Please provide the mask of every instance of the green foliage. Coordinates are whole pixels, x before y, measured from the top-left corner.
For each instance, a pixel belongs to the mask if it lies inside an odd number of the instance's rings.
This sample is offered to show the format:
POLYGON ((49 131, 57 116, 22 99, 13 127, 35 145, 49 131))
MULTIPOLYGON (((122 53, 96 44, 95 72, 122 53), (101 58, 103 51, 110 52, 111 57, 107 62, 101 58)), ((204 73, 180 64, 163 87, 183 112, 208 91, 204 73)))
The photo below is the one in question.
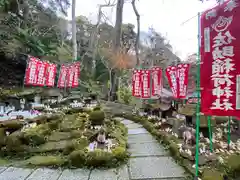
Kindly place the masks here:
POLYGON ((118 92, 118 94, 120 102, 124 103, 125 104, 130 104, 132 100, 132 93, 130 89, 126 87, 122 87, 124 88, 120 88, 118 92))
POLYGON ((105 117, 105 115, 103 111, 101 111, 97 110, 99 111, 94 111, 89 114, 89 120, 90 120, 92 125, 103 125, 105 117))
POLYGON ((27 165, 34 166, 43 166, 47 167, 45 166, 55 167, 59 167, 63 165, 64 165, 65 161, 62 157, 58 156, 34 156, 30 158, 26 161, 27 165))
POLYGON ((216 170, 212 169, 208 169, 204 170, 204 171, 202 175, 202 179, 205 180, 223 180, 223 176, 222 173, 216 170))

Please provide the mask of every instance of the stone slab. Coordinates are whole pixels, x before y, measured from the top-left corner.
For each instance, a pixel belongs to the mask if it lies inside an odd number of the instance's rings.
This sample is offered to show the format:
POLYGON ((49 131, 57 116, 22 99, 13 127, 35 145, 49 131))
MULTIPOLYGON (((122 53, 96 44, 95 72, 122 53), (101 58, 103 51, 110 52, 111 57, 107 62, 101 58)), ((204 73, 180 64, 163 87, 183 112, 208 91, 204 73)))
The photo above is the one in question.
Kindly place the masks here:
POLYGON ((61 174, 61 171, 56 169, 40 168, 36 169, 26 180, 57 180, 61 174))
POLYGON ((3 172, 0 174, 0 180, 25 180, 33 171, 33 169, 28 169, 20 168, 10 167, 8 168, 3 172))
POLYGON ((131 124, 135 122, 125 119, 120 122, 123 123, 125 125, 131 124))
POLYGON ((133 123, 131 124, 127 124, 126 126, 127 128, 132 129, 142 128, 142 125, 141 124, 133 123))
POLYGON ((92 170, 92 171, 90 175, 90 179, 88 180, 130 180, 129 178, 128 169, 126 165, 123 166, 117 169, 101 170, 92 170))
POLYGON ((128 134, 132 134, 130 135, 135 134, 149 134, 147 130, 143 128, 137 128, 135 129, 128 129, 128 134))
POLYGON ((57 180, 88 180, 90 174, 90 170, 80 169, 67 169, 63 171, 59 179, 57 180))
POLYGON ((5 166, 1 167, 0 168, 0 173, 1 173, 7 169, 9 167, 3 167, 5 166))
POLYGON ((130 144, 129 147, 129 152, 130 152, 132 157, 137 157, 154 156, 162 156, 167 154, 167 153, 162 146, 161 147, 158 143, 154 142, 149 142, 151 143, 140 143, 130 144))
POLYGON ((91 172, 89 180, 117 180, 118 178, 117 170, 115 169, 110 169, 108 170, 92 170, 92 172, 91 172))
POLYGON ((176 178, 176 179, 185 177, 184 176, 184 172, 183 168, 176 164, 172 158, 168 157, 146 157, 142 158, 131 158, 130 161, 130 176, 132 180, 139 179, 164 179, 176 178))
POLYGON ((152 135, 148 134, 138 134, 136 135, 128 135, 128 142, 129 144, 136 143, 140 143, 153 142, 157 142, 157 141, 152 135))

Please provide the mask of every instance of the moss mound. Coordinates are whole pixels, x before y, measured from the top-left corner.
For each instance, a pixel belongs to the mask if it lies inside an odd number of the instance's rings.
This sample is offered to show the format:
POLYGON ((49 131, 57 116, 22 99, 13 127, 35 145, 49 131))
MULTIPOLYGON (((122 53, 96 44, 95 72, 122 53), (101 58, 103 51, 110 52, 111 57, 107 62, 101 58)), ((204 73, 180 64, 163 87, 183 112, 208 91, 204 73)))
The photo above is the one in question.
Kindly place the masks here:
POLYGON ((47 166, 56 167, 63 166, 65 164, 65 160, 60 156, 34 156, 30 158, 26 161, 27 166, 28 165, 33 166, 47 166))
POLYGON ((89 115, 89 120, 90 120, 92 125, 103 125, 105 117, 105 116, 104 112, 100 110, 98 110, 91 112, 89 115))

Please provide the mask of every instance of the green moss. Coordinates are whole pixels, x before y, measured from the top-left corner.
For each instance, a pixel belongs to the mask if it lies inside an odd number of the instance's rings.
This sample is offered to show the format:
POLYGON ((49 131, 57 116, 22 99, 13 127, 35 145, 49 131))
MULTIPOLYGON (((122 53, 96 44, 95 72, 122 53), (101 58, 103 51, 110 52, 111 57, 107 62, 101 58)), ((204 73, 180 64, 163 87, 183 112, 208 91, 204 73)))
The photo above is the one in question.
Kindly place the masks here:
POLYGON ((64 151, 64 150, 68 145, 68 141, 64 140, 65 141, 52 142, 48 142, 38 147, 33 150, 35 152, 42 152, 40 153, 48 152, 63 151, 64 151))
POLYGON ((86 117, 81 117, 76 114, 72 115, 67 115, 61 123, 59 127, 60 129, 60 131, 64 131, 68 132, 72 130, 81 129, 83 129, 86 121, 87 121, 86 117))
POLYGON ((49 128, 48 124, 41 124, 33 128, 28 129, 25 131, 23 136, 25 144, 36 146, 40 145, 46 142, 46 136, 50 134, 51 133, 51 129, 49 128))
POLYGON ((72 137, 71 132, 56 132, 58 131, 54 132, 48 137, 48 141, 58 141, 70 139, 72 137))
POLYGON ((58 167, 64 165, 65 161, 62 157, 58 156, 34 156, 32 157, 27 160, 27 164, 33 166, 54 166, 58 167))
POLYGON ((230 155, 227 160, 226 163, 226 168, 228 169, 228 173, 233 177, 235 178, 240 176, 240 155, 238 154, 232 154, 234 155, 230 155))
POLYGON ((202 180, 223 180, 223 178, 222 173, 217 171, 218 170, 210 169, 205 169, 203 172, 202 176, 202 180))
POLYGON ((23 122, 22 122, 18 120, 12 120, 10 121, 6 121, 1 123, 1 126, 7 130, 8 131, 12 132, 16 131, 20 129, 24 126, 23 122))
POLYGON ((103 111, 94 111, 90 113, 89 116, 89 120, 90 120, 92 125, 103 125, 105 117, 105 115, 103 111))
POLYGON ((14 151, 16 150, 23 145, 22 139, 23 137, 23 133, 20 131, 15 131, 15 132, 6 137, 6 141, 5 142, 6 146, 6 150, 9 151, 14 151))
POLYGON ((127 159, 128 158, 128 154, 126 148, 121 147, 117 147, 112 150, 112 155, 113 153, 114 159, 115 157, 117 161, 123 161, 127 159))
POLYGON ((108 166, 108 165, 114 163, 112 162, 113 158, 113 154, 109 152, 106 152, 102 150, 98 149, 94 150, 96 151, 88 152, 86 160, 86 165, 91 167, 95 167, 108 166))
POLYGON ((70 154, 68 160, 69 158, 70 165, 74 166, 75 167, 81 167, 85 165, 86 164, 86 160, 87 156, 86 157, 86 152, 85 152, 82 150, 77 150, 75 151, 74 151, 70 154))

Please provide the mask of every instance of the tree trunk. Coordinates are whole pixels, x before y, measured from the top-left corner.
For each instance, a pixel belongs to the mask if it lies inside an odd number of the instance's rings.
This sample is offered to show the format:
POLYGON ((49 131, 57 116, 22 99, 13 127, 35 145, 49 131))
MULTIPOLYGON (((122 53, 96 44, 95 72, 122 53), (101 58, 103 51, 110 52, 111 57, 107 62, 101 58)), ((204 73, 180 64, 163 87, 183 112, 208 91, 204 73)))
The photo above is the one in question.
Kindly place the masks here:
POLYGON ((135 45, 136 57, 137 61, 138 62, 136 63, 138 68, 140 65, 139 50, 140 33, 140 15, 136 7, 135 0, 132 0, 132 5, 137 21, 137 35, 135 45))
MULTIPOLYGON (((121 43, 121 38, 122 22, 123 8, 124 4, 124 0, 118 0, 117 3, 116 17, 115 28, 115 35, 113 41, 113 48, 114 52, 118 53, 120 49, 121 43)), ((111 100, 113 101, 117 100, 118 81, 117 78, 117 69, 113 69, 111 75, 112 79, 110 83, 111 83, 112 87, 111 92, 111 100)))
POLYGON ((76 0, 72 0, 72 41, 73 49, 73 53, 72 57, 73 55, 73 60, 77 60, 77 48, 76 33, 76 18, 75 14, 76 6, 76 0))

